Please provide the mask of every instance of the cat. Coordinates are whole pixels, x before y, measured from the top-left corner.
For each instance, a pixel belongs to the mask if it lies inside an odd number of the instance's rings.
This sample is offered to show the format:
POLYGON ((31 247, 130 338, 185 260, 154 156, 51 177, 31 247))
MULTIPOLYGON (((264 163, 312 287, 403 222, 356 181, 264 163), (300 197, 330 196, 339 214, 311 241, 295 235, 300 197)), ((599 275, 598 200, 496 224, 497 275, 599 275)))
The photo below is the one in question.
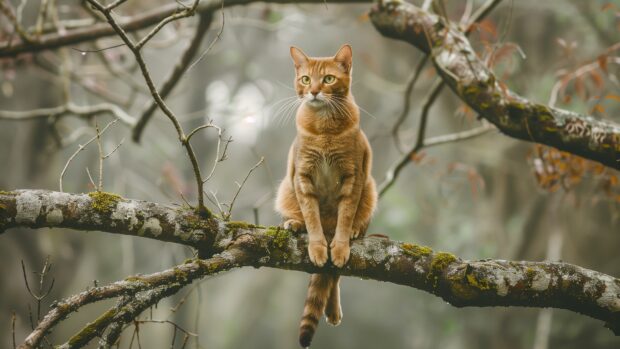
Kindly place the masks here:
MULTIPOLYGON (((376 205, 377 198, 376 185, 371 173, 372 153, 369 143, 359 124, 359 110, 351 93, 352 50, 350 45, 343 45, 334 57, 309 57, 299 48, 291 47, 290 51, 295 67, 295 90, 301 102, 296 114, 297 135, 289 150, 286 176, 279 186, 275 208, 283 218, 285 228, 298 232, 306 230, 308 234, 308 252, 311 262, 321 268, 328 261, 328 245, 332 264, 341 269, 348 261, 350 254, 350 239, 364 236, 376 205)), ((342 317, 338 275, 312 274, 300 326, 299 341, 302 347, 309 347, 321 316, 325 313, 327 321, 333 325, 338 325, 342 317)))

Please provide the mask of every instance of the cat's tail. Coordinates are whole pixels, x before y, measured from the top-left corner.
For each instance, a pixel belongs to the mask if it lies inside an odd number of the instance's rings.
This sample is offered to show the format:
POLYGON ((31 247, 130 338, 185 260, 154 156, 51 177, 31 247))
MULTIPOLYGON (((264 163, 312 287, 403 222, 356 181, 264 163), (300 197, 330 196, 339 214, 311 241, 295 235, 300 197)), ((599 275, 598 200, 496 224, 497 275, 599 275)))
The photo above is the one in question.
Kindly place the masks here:
POLYGON ((313 274, 311 277, 299 330, 299 342, 301 346, 305 348, 309 347, 316 330, 321 316, 327 311, 328 321, 336 326, 340 321, 341 317, 341 313, 339 295, 339 275, 313 274))

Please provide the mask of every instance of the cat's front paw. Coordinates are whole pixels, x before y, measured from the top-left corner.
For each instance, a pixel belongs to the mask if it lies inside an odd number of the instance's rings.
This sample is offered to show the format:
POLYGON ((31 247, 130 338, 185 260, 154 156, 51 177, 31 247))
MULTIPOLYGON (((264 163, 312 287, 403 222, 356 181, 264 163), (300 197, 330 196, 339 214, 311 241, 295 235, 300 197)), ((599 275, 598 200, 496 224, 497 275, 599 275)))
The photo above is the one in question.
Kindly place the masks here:
POLYGON ((283 225, 284 229, 290 230, 296 233, 303 232, 301 231, 305 230, 305 226, 304 222, 298 220, 292 219, 288 219, 290 220, 285 221, 283 225))
POLYGON ((330 243, 331 257, 332 262, 336 267, 342 268, 346 263, 349 259, 350 255, 350 246, 348 240, 343 241, 335 240, 335 239, 330 243))
POLYGON ((359 237, 361 233, 361 228, 359 228, 353 227, 351 234, 351 239, 355 239, 359 237))
POLYGON ((325 240, 320 240, 316 241, 310 241, 308 247, 309 258, 314 265, 321 267, 326 263, 328 258, 327 243, 325 240))

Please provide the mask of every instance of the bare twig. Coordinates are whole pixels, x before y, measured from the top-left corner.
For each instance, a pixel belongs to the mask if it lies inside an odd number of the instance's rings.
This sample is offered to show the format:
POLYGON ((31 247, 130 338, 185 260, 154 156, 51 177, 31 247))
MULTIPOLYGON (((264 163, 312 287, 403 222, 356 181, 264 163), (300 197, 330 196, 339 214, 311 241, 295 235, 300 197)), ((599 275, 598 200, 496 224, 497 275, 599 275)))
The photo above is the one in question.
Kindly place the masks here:
POLYGON ((11 321, 12 343, 13 349, 16 349, 16 340, 15 329, 16 319, 16 315, 15 311, 13 311, 11 317, 11 321))
POLYGON ((36 39, 29 35, 22 27, 18 20, 17 16, 14 14, 12 9, 8 0, 0 0, 0 12, 6 16, 13 26, 14 31, 17 32, 21 39, 28 44, 36 42, 36 39))
POLYGON ((223 33, 223 32, 225 25, 225 23, 224 2, 222 2, 221 14, 222 20, 221 26, 216 36, 209 45, 201 54, 187 69, 188 71, 190 70, 200 62, 211 50, 220 38, 223 33))
POLYGON ((93 190, 96 190, 97 186, 94 181, 92 177, 88 167, 85 168, 85 169, 93 190))
MULTIPOLYGON (((54 33, 42 36, 36 43, 18 42, 11 45, 11 40, 0 42, 0 47, 4 47, 0 52, 0 57, 14 57, 21 53, 30 52, 38 52, 43 50, 54 49, 63 46, 74 46, 80 43, 92 41, 104 37, 114 35, 116 32, 105 23, 95 23, 91 20, 86 21, 78 21, 71 25, 71 29, 62 34, 54 33)), ((171 15, 178 12, 179 7, 178 3, 173 2, 143 12, 137 15, 120 19, 119 24, 128 32, 132 32, 140 30, 156 24, 171 15)), ((201 14, 210 12, 211 13, 220 9, 222 4, 227 7, 251 4, 260 0, 228 0, 224 1, 214 0, 202 0, 194 12, 201 14)), ((297 4, 298 3, 307 3, 322 4, 324 0, 262 0, 262 2, 285 3, 297 4)), ((373 0, 330 0, 330 3, 369 3, 373 0)))
MULTIPOLYGON (((386 179, 379 185, 379 195, 381 196, 392 186, 401 170, 410 162, 411 157, 425 146, 425 137, 427 121, 430 109, 445 85, 444 80, 437 80, 428 95, 423 106, 418 129, 416 140, 414 144, 405 154, 401 159, 392 166, 386 175, 386 179)), ((470 23, 467 27, 466 32, 467 36, 474 28, 473 24, 481 20, 489 14, 502 0, 489 0, 483 5, 472 15, 470 23)), ((480 134, 476 132, 484 130, 473 130, 464 135, 450 135, 439 140, 439 144, 437 139, 432 140, 431 145, 435 145, 474 137, 480 134)), ((399 148, 400 142, 397 137, 398 133, 398 129, 407 114, 402 114, 393 130, 393 134, 396 138, 396 143, 399 148)), ((444 4, 440 2, 437 6, 440 10, 445 11, 444 4)), ((405 104, 404 112, 408 111, 409 107, 405 104)), ((406 101, 410 100, 407 97, 406 101)), ((411 80, 415 83, 414 79, 411 80)))
POLYGON ((228 220, 231 216, 234 204, 238 196, 247 180, 255 169, 261 165, 264 161, 264 157, 261 157, 259 161, 250 169, 243 180, 241 184, 237 183, 238 188, 232 200, 228 206, 228 211, 225 216, 225 220, 228 220))
POLYGON ((428 138, 423 142, 424 148, 428 148, 434 146, 455 142, 471 139, 484 134, 488 132, 496 129, 496 127, 489 123, 485 121, 482 126, 477 127, 470 130, 463 131, 456 133, 438 136, 428 138))
POLYGON ((182 127, 174 113, 169 108, 157 90, 151 77, 145 62, 140 52, 140 48, 130 39, 124 29, 120 27, 112 15, 110 10, 103 7, 100 3, 95 0, 86 0, 91 4, 107 18, 108 22, 125 43, 133 54, 138 64, 154 100, 160 108, 172 123, 177 133, 180 142, 184 147, 192 165, 197 186, 198 196, 198 204, 196 208, 197 212, 208 217, 211 214, 204 204, 204 194, 202 178, 199 165, 195 154, 192 147, 185 134, 182 127))
POLYGON ((89 117, 108 113, 113 115, 117 119, 128 126, 132 126, 135 122, 133 117, 125 113, 122 109, 115 105, 106 103, 88 106, 79 106, 72 103, 56 107, 37 109, 25 111, 12 111, 0 110, 0 119, 19 121, 36 119, 63 116, 64 115, 74 115, 87 118, 89 117))
POLYGON ((405 90, 403 94, 403 108, 392 129, 392 134, 397 148, 402 154, 405 150, 404 145, 400 139, 399 130, 401 126, 407 117, 409 113, 411 105, 411 95, 415 85, 420 75, 423 68, 428 60, 428 55, 425 55, 420 61, 411 75, 409 79, 405 90))
POLYGON ((59 182, 59 188, 60 192, 63 192, 63 180, 66 170, 67 170, 70 163, 84 148, 94 141, 102 134, 112 125, 118 121, 118 119, 115 119, 107 124, 102 130, 102 131, 90 139, 84 144, 83 145, 79 145, 78 149, 72 154, 66 163, 60 175, 59 182))
POLYGON ((98 182, 97 191, 103 191, 103 163, 104 157, 101 140, 101 135, 100 133, 98 124, 96 120, 95 119, 95 123, 96 137, 98 149, 99 159, 98 164, 99 162, 99 175, 98 182))
MULTIPOLYGON (((135 45, 135 49, 139 50, 163 28, 167 24, 171 22, 176 20, 194 15, 200 0, 195 0, 190 8, 186 8, 181 11, 175 13, 163 19, 144 37, 137 43, 135 45)), ((110 12, 110 8, 103 9, 108 13, 110 12)))
MULTIPOLYGON (((193 58, 197 53, 204 36, 211 24, 212 20, 212 13, 201 14, 194 36, 169 75, 166 79, 159 91, 162 98, 166 98, 180 80, 184 73, 188 70, 188 66, 193 58)), ((132 132, 132 137, 134 141, 138 142, 145 127, 155 111, 158 105, 153 99, 144 109, 132 132)))

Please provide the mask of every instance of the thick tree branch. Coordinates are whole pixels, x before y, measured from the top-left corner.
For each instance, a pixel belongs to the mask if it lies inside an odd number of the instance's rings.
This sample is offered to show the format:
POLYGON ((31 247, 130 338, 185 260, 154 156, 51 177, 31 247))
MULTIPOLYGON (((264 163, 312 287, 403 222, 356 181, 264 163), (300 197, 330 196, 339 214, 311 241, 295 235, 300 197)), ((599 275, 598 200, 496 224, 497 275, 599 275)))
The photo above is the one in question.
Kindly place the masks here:
MULTIPOLYGON (((68 30, 64 33, 54 33, 43 35, 35 42, 30 43, 23 41, 13 43, 5 42, 0 42, 0 57, 12 57, 22 53, 32 53, 50 49, 54 49, 65 46, 74 45, 101 38, 115 35, 115 31, 106 23, 99 23, 95 24, 89 24, 68 30)), ((167 17, 185 9, 182 5, 171 3, 136 15, 119 19, 119 24, 126 32, 131 32, 149 27, 155 25, 167 17)), ((200 14, 205 13, 211 13, 219 9, 223 6, 226 7, 240 5, 244 5, 257 2, 281 4, 294 3, 309 3, 324 4, 325 0, 228 0, 224 1, 216 0, 202 0, 198 6, 195 12, 200 14)), ((371 2, 371 0, 330 0, 329 3, 356 3, 371 2)))
MULTIPOLYGON (((262 227, 240 222, 224 222, 214 217, 203 219, 192 210, 123 198, 108 193, 71 194, 39 190, 18 190, 10 192, 0 192, 0 232, 16 227, 42 228, 47 227, 59 227, 138 236, 184 244, 198 249, 204 257, 212 257, 206 261, 196 260, 162 273, 173 275, 178 268, 200 269, 195 272, 197 278, 208 274, 209 268, 201 264, 217 258, 224 258, 231 266, 269 267, 315 273, 333 273, 366 278, 414 287, 431 293, 458 307, 469 306, 514 306, 562 308, 584 314, 603 321, 615 334, 620 335, 620 280, 604 274, 566 263, 556 262, 522 262, 498 260, 466 261, 446 252, 435 252, 427 247, 375 237, 352 241, 350 262, 342 270, 331 267, 317 268, 309 261, 306 251, 306 237, 275 227, 262 227)), ((152 288, 166 282, 158 276, 142 276, 135 287, 152 288)), ((122 287, 112 284, 119 289, 115 295, 120 294, 122 287)))
POLYGON ((620 125, 614 123, 532 102, 503 87, 496 79, 493 73, 475 53, 464 33, 438 16, 428 13, 409 3, 395 0, 377 1, 370 14, 371 21, 380 33, 387 37, 406 41, 431 56, 432 61, 442 78, 461 99, 505 134, 519 139, 548 145, 601 163, 612 168, 620 169, 620 125))
POLYGON ((100 334, 114 319, 121 325, 132 319, 141 312, 157 301, 176 292, 196 279, 230 269, 237 265, 236 255, 229 253, 224 256, 218 256, 205 260, 195 259, 170 269, 148 275, 133 276, 121 281, 115 282, 106 286, 96 287, 69 297, 52 305, 51 309, 19 347, 21 349, 36 348, 45 335, 62 320, 72 313, 84 306, 101 300, 114 298, 122 296, 133 296, 138 295, 136 299, 131 299, 124 302, 122 309, 113 308, 87 326, 88 331, 81 331, 71 339, 66 347, 76 347, 87 344, 94 336, 100 334))

